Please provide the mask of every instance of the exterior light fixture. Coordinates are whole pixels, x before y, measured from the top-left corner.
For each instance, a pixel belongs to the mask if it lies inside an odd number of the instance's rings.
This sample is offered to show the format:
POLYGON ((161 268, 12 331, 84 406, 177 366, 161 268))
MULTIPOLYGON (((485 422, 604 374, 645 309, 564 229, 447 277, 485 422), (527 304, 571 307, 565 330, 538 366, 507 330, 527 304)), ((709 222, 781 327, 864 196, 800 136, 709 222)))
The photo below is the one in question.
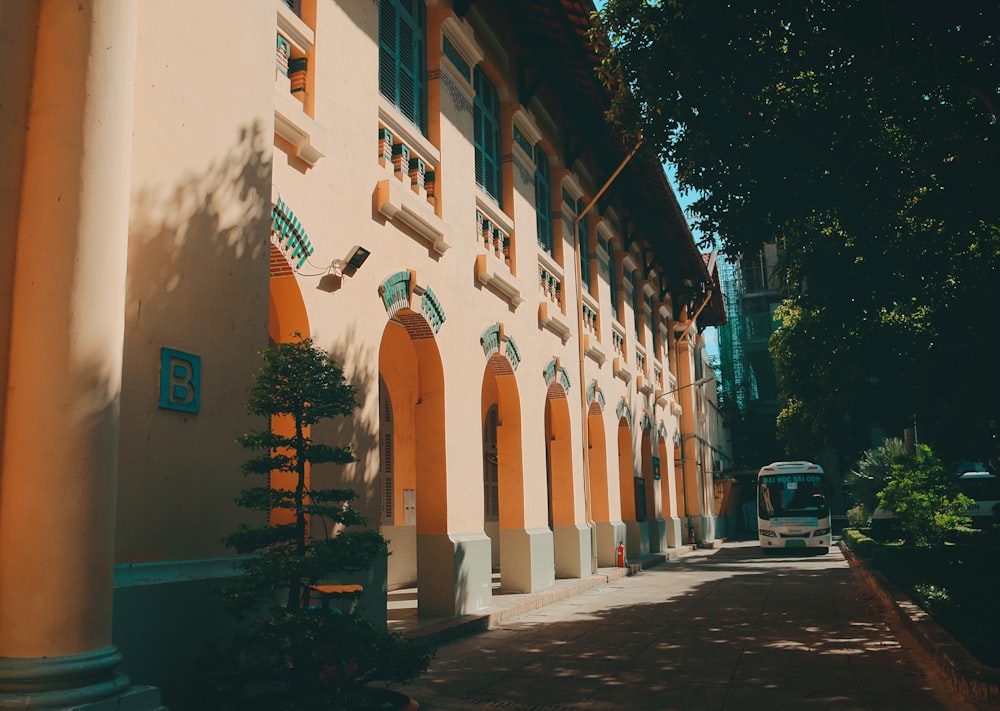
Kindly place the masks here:
POLYGON ((345 259, 346 265, 353 270, 356 270, 360 268, 370 255, 370 251, 361 246, 355 245, 350 251, 345 259))
POLYGON ((328 275, 332 274, 337 277, 352 276, 364 263, 370 255, 370 251, 363 247, 355 244, 344 259, 334 259, 331 263, 328 269, 328 275))

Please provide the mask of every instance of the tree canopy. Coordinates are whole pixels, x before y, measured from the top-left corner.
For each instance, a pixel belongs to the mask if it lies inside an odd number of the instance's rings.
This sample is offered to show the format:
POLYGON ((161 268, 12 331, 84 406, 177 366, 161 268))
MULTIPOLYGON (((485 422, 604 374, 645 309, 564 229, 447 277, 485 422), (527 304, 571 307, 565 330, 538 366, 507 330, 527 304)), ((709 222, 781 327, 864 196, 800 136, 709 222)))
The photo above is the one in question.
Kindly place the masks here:
POLYGON ((997 343, 992 315, 1000 302, 1000 203, 996 191, 999 160, 1000 59, 997 55, 1000 8, 993 2, 926 3, 907 0, 773 0, 751 4, 710 0, 610 0, 597 19, 597 31, 608 34, 612 48, 599 69, 608 87, 618 87, 609 118, 627 133, 642 133, 646 145, 677 168, 679 186, 701 195, 693 204, 694 225, 731 255, 755 253, 764 241, 781 245, 786 296, 783 324, 770 343, 786 405, 777 423, 787 445, 802 453, 834 445, 846 460, 870 445, 869 428, 873 423, 896 435, 915 418, 919 435, 945 457, 984 458, 997 455, 1000 389, 993 365, 997 343))

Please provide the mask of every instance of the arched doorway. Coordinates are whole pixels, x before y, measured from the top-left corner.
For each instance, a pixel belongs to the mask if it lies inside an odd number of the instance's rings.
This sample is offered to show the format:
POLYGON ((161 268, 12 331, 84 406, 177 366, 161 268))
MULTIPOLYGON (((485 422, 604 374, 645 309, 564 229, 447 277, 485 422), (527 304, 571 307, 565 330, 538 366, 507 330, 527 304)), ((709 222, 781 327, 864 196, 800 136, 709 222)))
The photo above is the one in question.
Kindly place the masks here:
POLYGON ((674 483, 675 497, 677 504, 676 509, 677 515, 680 519, 681 539, 684 544, 688 543, 690 538, 689 533, 691 529, 688 514, 683 454, 679 437, 676 433, 673 445, 674 459, 674 483))
POLYGON ((583 536, 583 527, 578 525, 576 513, 576 495, 573 474, 570 413, 566 390, 563 385, 554 381, 548 386, 544 409, 546 469, 548 508, 548 524, 553 533, 554 555, 554 572, 556 578, 579 578, 590 569, 589 553, 585 550, 589 545, 589 535, 583 536))
MULTIPOLYGON (((504 593, 532 592, 548 583, 538 577, 543 566, 539 559, 546 546, 536 544, 539 536, 551 536, 547 528, 542 531, 528 524, 525 507, 526 485, 524 478, 520 397, 512 363, 505 355, 498 352, 488 358, 484 372, 481 391, 483 445, 484 529, 490 538, 492 567, 499 576, 499 592, 504 593)), ((546 577, 550 583, 553 575, 550 571, 546 577)), ((547 547, 551 552, 551 538, 547 547)), ((553 570, 550 562, 547 570, 553 570)))
POLYGON ((379 350, 380 414, 380 449, 383 507, 382 534, 389 540, 388 585, 394 587, 416 585, 418 592, 418 615, 455 615, 455 584, 452 576, 441 575, 441 568, 450 569, 454 561, 443 561, 434 544, 447 534, 447 483, 445 453, 444 382, 442 363, 434 335, 423 315, 407 308, 396 310, 384 328, 379 350), (426 566, 421 564, 425 559, 432 562, 426 566), (420 539, 425 536, 427 545, 420 539))
MULTIPOLYGON (((285 256, 272 242, 271 249, 269 288, 269 313, 268 326, 269 346, 296 341, 311 335, 308 316, 298 283, 292 271, 283 267, 288 262, 285 256)), ((269 478, 269 486, 274 489, 293 490, 297 484, 296 472, 273 471, 269 478)), ((290 415, 272 416, 269 426, 273 433, 284 436, 294 436, 294 420, 290 415)), ((295 517, 294 511, 283 509, 274 509, 268 514, 271 525, 277 525, 294 523, 295 517)), ((306 485, 309 486, 310 468, 306 463, 306 485)))
POLYGON ((680 524, 677 512, 677 497, 674 484, 675 476, 675 469, 671 449, 669 449, 665 430, 661 425, 658 438, 658 456, 660 461, 661 475, 660 485, 661 509, 663 532, 661 536, 662 545, 666 546, 660 550, 676 547, 681 544, 680 524))
POLYGON ((484 501, 484 530, 491 541, 491 569, 495 576, 500 573, 500 515, 499 486, 498 430, 498 406, 494 403, 489 406, 485 414, 482 430, 483 481, 484 501))
POLYGON ((611 567, 616 564, 617 546, 625 540, 625 528, 619 516, 612 518, 611 511, 611 482, 608 469, 608 452, 605 425, 603 417, 603 395, 597 389, 590 403, 587 420, 589 449, 589 478, 591 505, 591 518, 596 530, 596 551, 598 567, 611 567))
POLYGON ((654 553, 662 550, 660 542, 660 523, 662 519, 660 515, 662 503, 660 499, 658 483, 654 478, 653 454, 650 429, 648 425, 648 416, 643 416, 647 424, 642 430, 642 435, 640 443, 640 458, 642 486, 644 493, 645 510, 644 515, 645 532, 644 538, 647 552, 654 553))
POLYGON ((625 405, 624 414, 620 414, 617 430, 618 458, 618 475, 621 504, 621 517, 626 529, 626 555, 631 560, 636 560, 649 552, 648 527, 646 520, 646 491, 641 469, 637 470, 635 464, 630 421, 630 413, 625 405))

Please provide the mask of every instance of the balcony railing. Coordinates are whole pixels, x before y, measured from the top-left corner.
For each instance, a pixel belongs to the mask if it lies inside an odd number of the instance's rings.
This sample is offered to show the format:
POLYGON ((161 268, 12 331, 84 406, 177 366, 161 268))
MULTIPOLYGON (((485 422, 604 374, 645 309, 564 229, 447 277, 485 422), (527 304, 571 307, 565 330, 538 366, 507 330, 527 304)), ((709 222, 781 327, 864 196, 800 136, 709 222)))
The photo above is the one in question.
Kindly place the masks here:
POLYGON ((540 263, 538 267, 540 289, 544 299, 559 306, 560 312, 562 309, 563 288, 561 276, 540 263))
POLYGON ((487 254, 502 262, 509 268, 511 264, 510 241, 510 236, 504 229, 485 216, 481 210, 477 210, 476 215, 477 233, 477 239, 481 244, 487 254))

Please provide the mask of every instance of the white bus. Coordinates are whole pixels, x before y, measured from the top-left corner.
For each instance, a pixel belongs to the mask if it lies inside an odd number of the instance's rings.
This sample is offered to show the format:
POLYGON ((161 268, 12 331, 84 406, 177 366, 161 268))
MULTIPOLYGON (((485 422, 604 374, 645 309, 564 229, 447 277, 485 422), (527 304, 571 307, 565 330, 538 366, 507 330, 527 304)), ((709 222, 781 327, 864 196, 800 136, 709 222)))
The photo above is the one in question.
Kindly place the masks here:
POLYGON ((760 469, 757 480, 757 519, 761 551, 780 549, 818 548, 824 553, 828 552, 832 542, 831 516, 824 492, 825 486, 824 472, 818 464, 803 461, 775 462, 760 469))

